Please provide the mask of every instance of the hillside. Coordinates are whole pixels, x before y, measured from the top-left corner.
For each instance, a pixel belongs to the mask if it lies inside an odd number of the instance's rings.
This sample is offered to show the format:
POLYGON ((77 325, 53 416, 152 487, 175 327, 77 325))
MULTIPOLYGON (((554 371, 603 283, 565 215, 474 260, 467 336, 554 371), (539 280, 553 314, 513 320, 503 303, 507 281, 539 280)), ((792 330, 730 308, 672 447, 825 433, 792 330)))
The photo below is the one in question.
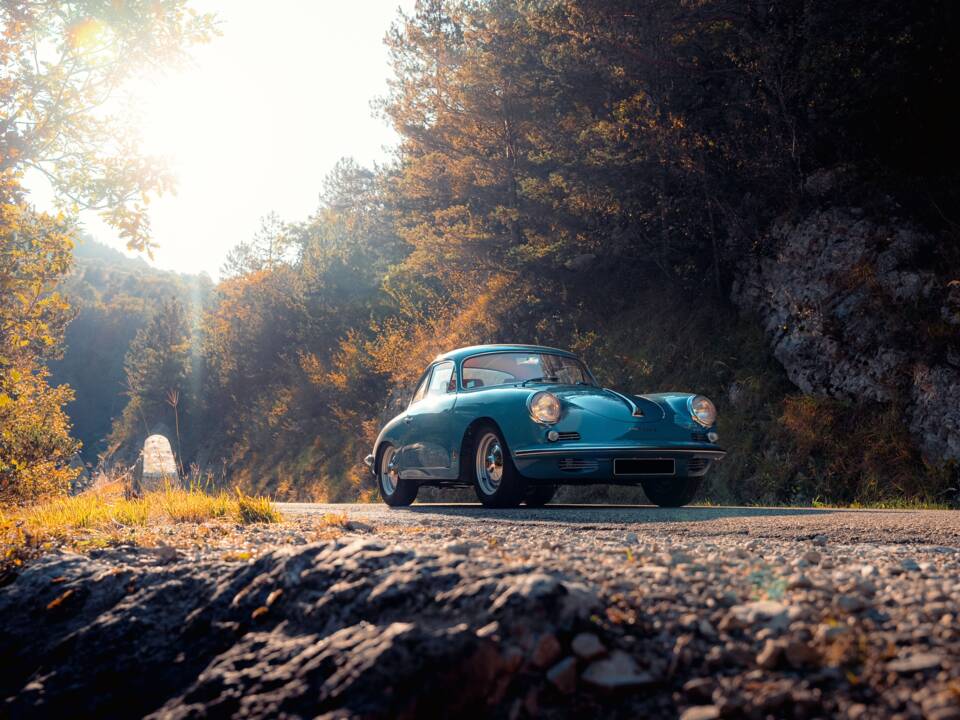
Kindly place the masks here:
MULTIPOLYGON (((401 136, 393 161, 371 170, 345 159, 329 174, 313 216, 286 224, 273 217, 249 240, 238 241, 214 294, 202 280, 149 272, 134 262, 80 256, 70 292, 83 308, 68 332, 68 354, 56 373, 79 391, 71 411, 89 457, 102 449, 106 430, 123 458, 133 457, 149 427, 178 425, 183 466, 194 464, 217 481, 284 498, 347 500, 372 497, 372 480, 361 462, 381 423, 409 394, 411 385, 431 357, 458 346, 486 342, 531 342, 571 348, 585 359, 603 384, 629 392, 692 390, 715 399, 727 458, 703 490, 705 498, 723 502, 957 502, 960 453, 960 320, 957 137, 940 112, 945 91, 958 83, 957 16, 947 2, 760 6, 720 0, 704 4, 656 3, 637 13, 631 3, 557 1, 545 9, 516 3, 431 3, 402 18, 387 38, 394 80, 377 105, 401 136), (127 366, 138 384, 117 423, 123 384, 120 358, 139 327, 142 359, 127 366), (150 320, 144 319, 166 294, 182 299, 150 320)), ((566 492, 567 499, 639 499, 635 492, 593 489, 566 492)))
POLYGON ((67 383, 75 390, 75 399, 66 407, 77 438, 83 442, 82 454, 86 463, 94 463, 107 448, 106 441, 114 418, 120 415, 127 402, 124 358, 132 340, 164 300, 173 296, 199 312, 208 299, 213 284, 206 276, 184 275, 152 268, 143 258, 132 258, 89 237, 83 237, 74 247, 74 267, 62 283, 61 290, 75 310, 76 316, 67 328, 63 358, 50 363, 53 384, 67 383))

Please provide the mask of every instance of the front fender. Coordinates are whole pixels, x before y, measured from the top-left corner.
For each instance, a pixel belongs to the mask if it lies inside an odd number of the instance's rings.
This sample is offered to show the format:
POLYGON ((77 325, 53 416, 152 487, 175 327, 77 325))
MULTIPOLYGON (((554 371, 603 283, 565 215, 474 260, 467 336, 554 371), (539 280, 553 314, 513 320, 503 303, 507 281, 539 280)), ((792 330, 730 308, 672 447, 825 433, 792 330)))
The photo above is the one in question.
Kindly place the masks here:
POLYGON ((382 428, 375 441, 372 454, 366 457, 365 462, 375 476, 377 472, 376 465, 376 461, 379 456, 380 451, 384 443, 390 443, 399 449, 401 442, 400 431, 403 426, 403 419, 406 413, 405 412, 398 415, 392 419, 382 428))
POLYGON ((528 409, 526 400, 538 390, 513 386, 500 386, 491 388, 483 388, 461 391, 458 397, 453 414, 453 424, 451 441, 455 450, 459 448, 470 427, 479 421, 490 420, 498 426, 508 447, 521 446, 534 442, 539 435, 547 433, 546 427, 533 421, 528 409))

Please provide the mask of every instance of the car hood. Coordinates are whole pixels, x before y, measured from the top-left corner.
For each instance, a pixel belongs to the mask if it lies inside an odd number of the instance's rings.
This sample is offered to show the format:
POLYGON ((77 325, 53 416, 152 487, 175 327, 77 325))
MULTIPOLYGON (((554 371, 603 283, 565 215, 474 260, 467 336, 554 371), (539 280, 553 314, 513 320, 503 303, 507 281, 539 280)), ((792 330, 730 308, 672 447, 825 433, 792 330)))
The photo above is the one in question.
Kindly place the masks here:
POLYGON ((652 400, 639 396, 624 394, 609 389, 585 386, 553 386, 548 389, 560 398, 565 404, 604 418, 634 424, 641 422, 652 422, 662 420, 665 416, 665 411, 660 404, 652 400))

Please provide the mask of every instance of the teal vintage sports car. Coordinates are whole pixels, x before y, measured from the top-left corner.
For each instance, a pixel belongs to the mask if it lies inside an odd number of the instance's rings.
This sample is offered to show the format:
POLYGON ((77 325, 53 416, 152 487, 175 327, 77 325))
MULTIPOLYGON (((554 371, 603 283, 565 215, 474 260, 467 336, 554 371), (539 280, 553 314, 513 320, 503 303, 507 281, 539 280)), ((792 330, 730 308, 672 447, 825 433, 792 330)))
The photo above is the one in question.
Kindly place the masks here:
POLYGON ((629 395, 601 387, 584 364, 569 351, 530 345, 483 345, 458 349, 437 357, 424 372, 405 411, 385 424, 366 462, 377 479, 381 496, 389 506, 406 506, 413 502, 420 486, 473 487, 482 504, 489 507, 541 506, 551 500, 558 485, 607 483, 641 485, 650 501, 663 507, 678 507, 691 501, 710 465, 724 456, 715 427, 716 410, 709 398, 685 393, 629 395))

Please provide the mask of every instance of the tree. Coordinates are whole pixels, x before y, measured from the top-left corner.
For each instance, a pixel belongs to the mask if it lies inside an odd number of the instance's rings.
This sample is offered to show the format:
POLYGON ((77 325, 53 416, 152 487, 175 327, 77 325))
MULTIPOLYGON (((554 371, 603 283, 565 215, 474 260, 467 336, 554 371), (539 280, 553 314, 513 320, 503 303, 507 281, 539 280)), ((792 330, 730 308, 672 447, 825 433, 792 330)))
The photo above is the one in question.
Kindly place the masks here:
POLYGON ((146 326, 139 330, 131 343, 124 362, 129 401, 124 413, 139 418, 147 431, 158 422, 176 421, 176 414, 180 400, 188 400, 191 344, 191 331, 183 305, 177 298, 170 298, 162 303, 146 326), (173 397, 181 399, 174 404, 173 397))
POLYGON ((26 202, 21 186, 24 173, 30 169, 49 180, 62 211, 97 210, 133 248, 149 249, 149 223, 146 211, 150 196, 170 190, 172 181, 160 164, 139 154, 133 133, 111 111, 108 100, 129 76, 145 68, 178 61, 190 44, 208 39, 212 32, 212 17, 191 12, 183 0, 108 2, 100 0, 77 0, 68 2, 13 0, 0 4, 0 198, 0 298, 2 330, 0 346, 0 499, 24 499, 65 487, 73 473, 65 465, 78 446, 69 437, 70 427, 61 407, 72 397, 69 387, 49 388, 45 362, 58 356, 69 308, 53 287, 69 268, 74 227, 66 218, 38 213, 26 202))
POLYGON ((289 229, 276 213, 271 213, 261 219, 260 228, 250 241, 242 241, 228 252, 227 258, 220 271, 223 278, 230 278, 262 270, 269 270, 289 259, 291 244, 289 229))
POLYGON ((195 14, 184 0, 128 0, 118 3, 95 0, 74 0, 69 2, 13 0, 0 5, 0 113, 0 172, 20 172, 29 168, 47 177, 64 208, 86 208, 99 211, 133 248, 148 248, 150 240, 147 207, 150 195, 170 191, 173 181, 159 161, 141 155, 135 133, 111 111, 108 101, 128 78, 143 70, 182 61, 188 46, 208 40, 214 32, 212 16, 195 14))
POLYGON ((0 187, 0 501, 27 500, 48 492, 64 490, 76 473, 66 465, 79 446, 70 437, 70 425, 62 407, 73 396, 68 387, 48 388, 45 362, 59 356, 64 329, 72 316, 70 308, 56 289, 58 281, 70 264, 69 224, 63 219, 32 211, 21 199, 15 184, 8 178, 0 187))

